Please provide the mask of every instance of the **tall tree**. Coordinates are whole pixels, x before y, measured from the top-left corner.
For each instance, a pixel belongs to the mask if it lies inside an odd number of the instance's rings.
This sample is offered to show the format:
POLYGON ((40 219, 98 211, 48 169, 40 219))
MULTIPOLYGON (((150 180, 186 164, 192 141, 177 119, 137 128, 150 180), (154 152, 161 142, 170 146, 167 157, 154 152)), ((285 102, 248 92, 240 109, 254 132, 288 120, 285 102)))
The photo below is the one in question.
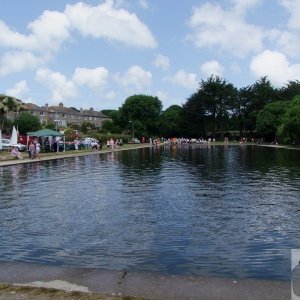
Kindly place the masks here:
POLYGON ((288 105, 286 110, 282 118, 282 123, 279 127, 278 132, 278 134, 282 141, 286 143, 294 143, 294 142, 298 144, 300 143, 300 96, 296 96, 288 105))
POLYGON ((291 100, 296 96, 300 95, 300 82, 297 80, 293 81, 290 81, 283 87, 279 90, 279 98, 283 100, 291 100))
POLYGON ((273 141, 276 139, 276 135, 278 128, 282 121, 283 114, 284 114, 288 105, 288 102, 284 101, 278 101, 267 104, 261 111, 260 110, 257 116, 256 126, 256 130, 258 134, 262 137, 263 137, 268 141, 273 141))
POLYGON ((129 121, 133 122, 134 129, 137 136, 146 135, 144 136, 154 135, 158 134, 159 130, 159 118, 161 114, 162 110, 162 104, 160 100, 156 97, 145 95, 134 95, 127 98, 119 110, 119 117, 120 123, 124 129, 129 126, 129 121))
MULTIPOLYGON (((188 98, 186 103, 183 105, 182 116, 182 129, 184 136, 189 137, 206 137, 207 133, 207 126, 208 120, 207 122, 208 117, 206 115, 206 107, 204 101, 201 101, 202 97, 202 91, 198 90, 198 92, 193 94, 188 98)), ((203 97, 204 99, 204 94, 203 97)))
POLYGON ((182 133, 182 107, 178 105, 172 105, 164 111, 161 115, 160 121, 159 124, 160 133, 165 137, 177 137, 181 135, 182 133))
POLYGON ((250 101, 247 104, 245 112, 245 129, 249 131, 252 134, 256 127, 256 118, 259 111, 267 104, 278 100, 278 94, 279 96, 278 90, 274 88, 270 82, 267 77, 262 77, 253 84, 250 89, 249 92, 250 101))
POLYGON ((234 130, 238 129, 240 134, 241 137, 242 135, 243 137, 246 126, 245 121, 246 112, 250 102, 251 102, 251 95, 250 90, 251 90, 250 86, 246 86, 248 87, 243 87, 238 90, 236 96, 234 99, 232 109, 232 119, 231 117, 232 125, 234 130))
POLYGON ((15 113, 16 115, 24 108, 23 103, 19 100, 13 97, 2 94, 0 94, 0 128, 3 129, 3 126, 5 121, 9 115, 11 113, 15 113))
POLYGON ((232 112, 233 105, 237 92, 236 88, 230 83, 218 76, 211 75, 206 81, 201 80, 199 88, 197 92, 188 99, 186 105, 184 106, 185 114, 189 111, 189 114, 202 114, 202 117, 198 116, 206 125, 208 120, 210 124, 210 131, 212 136, 216 136, 217 128, 220 132, 221 140, 224 136, 225 124, 229 117, 232 112), (190 110, 197 106, 197 111, 193 112, 190 110))
POLYGON ((41 129, 41 125, 40 121, 38 117, 34 115, 32 115, 26 112, 22 112, 15 121, 15 125, 19 126, 18 127, 18 130, 20 134, 25 134, 28 132, 33 132, 38 130, 41 129))

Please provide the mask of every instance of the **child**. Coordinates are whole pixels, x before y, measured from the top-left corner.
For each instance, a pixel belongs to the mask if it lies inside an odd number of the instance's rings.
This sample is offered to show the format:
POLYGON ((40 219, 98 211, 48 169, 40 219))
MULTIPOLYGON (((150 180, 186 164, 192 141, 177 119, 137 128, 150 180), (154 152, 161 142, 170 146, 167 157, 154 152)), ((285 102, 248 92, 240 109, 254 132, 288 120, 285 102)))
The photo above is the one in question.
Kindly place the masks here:
POLYGON ((11 152, 12 157, 18 159, 23 159, 23 158, 17 147, 14 147, 11 152))

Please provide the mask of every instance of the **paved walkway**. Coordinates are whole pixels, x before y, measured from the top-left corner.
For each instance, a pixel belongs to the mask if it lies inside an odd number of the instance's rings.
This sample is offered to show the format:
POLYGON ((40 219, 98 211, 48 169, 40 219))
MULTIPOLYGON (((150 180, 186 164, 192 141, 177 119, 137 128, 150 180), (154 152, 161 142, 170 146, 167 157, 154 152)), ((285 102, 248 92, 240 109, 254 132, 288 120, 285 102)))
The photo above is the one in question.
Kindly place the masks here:
POLYGON ((5 283, 22 285, 36 287, 42 287, 53 288, 68 291, 75 291, 87 293, 93 293, 114 296, 124 296, 142 297, 147 299, 170 300, 200 299, 213 300, 280 300, 291 299, 290 292, 291 287, 290 282, 284 281, 277 281, 255 280, 248 279, 238 280, 223 278, 184 276, 169 276, 152 273, 141 273, 110 271, 101 269, 81 268, 72 268, 32 264, 28 263, 18 263, 2 262, 0 265, 0 282, 5 283))

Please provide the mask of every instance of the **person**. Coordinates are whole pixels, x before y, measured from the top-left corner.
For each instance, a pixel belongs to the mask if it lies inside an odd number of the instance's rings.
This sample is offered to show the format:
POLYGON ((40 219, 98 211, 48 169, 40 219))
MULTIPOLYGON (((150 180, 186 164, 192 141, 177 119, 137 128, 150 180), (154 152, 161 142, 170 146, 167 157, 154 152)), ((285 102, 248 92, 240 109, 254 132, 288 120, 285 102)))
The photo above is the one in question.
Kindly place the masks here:
POLYGON ((74 141, 75 150, 77 151, 79 149, 79 145, 80 143, 77 137, 74 141))
POLYGON ((23 158, 17 147, 14 147, 11 152, 12 157, 18 159, 23 159, 23 158))
POLYGON ((33 141, 31 141, 29 147, 30 158, 33 159, 35 158, 35 153, 36 155, 35 149, 35 145, 33 141))
POLYGON ((40 159, 40 155, 39 155, 41 148, 41 146, 38 139, 37 141, 36 139, 35 144, 35 157, 38 159, 40 159))
POLYGON ((114 149, 114 140, 111 138, 109 142, 111 151, 115 150, 114 149))

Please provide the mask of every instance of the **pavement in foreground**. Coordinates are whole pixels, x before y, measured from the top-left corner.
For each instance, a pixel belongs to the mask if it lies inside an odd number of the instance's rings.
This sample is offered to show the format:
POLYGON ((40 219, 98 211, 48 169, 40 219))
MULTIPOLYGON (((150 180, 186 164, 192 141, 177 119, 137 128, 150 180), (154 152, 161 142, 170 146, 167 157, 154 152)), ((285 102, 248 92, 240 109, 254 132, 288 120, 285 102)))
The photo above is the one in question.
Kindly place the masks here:
POLYGON ((257 280, 248 279, 238 280, 223 278, 205 277, 183 276, 172 276, 153 273, 138 273, 122 271, 112 271, 100 269, 84 268, 76 268, 33 264, 31 263, 0 262, 0 282, 13 285, 21 285, 33 287, 42 287, 56 289, 71 292, 92 293, 100 295, 144 298, 145 299, 171 300, 200 299, 213 300, 211 299, 230 300, 250 300, 261 299, 280 300, 291 299, 291 285, 289 281, 279 281, 257 280))

